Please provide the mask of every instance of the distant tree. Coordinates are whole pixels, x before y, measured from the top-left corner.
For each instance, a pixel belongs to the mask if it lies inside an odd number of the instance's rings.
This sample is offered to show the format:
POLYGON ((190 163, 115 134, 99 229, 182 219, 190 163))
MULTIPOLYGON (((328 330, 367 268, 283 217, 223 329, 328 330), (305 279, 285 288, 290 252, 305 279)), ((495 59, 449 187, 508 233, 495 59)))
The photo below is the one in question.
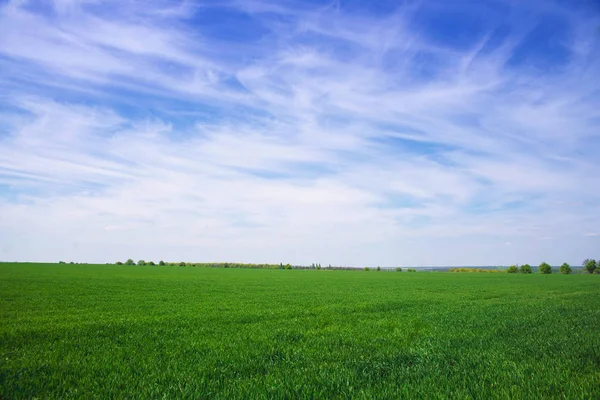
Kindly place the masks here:
POLYGON ((516 265, 512 265, 507 269, 507 273, 518 273, 519 271, 518 267, 516 265))
POLYGON ((520 267, 520 272, 524 274, 532 274, 533 271, 531 266, 529 264, 525 264, 520 267))
POLYGON ((407 271, 408 272, 416 272, 416 269, 412 268, 408 268, 407 271))
POLYGON ((186 266, 186 263, 182 261, 182 262, 179 263, 179 266, 186 266))
POLYGON ((365 267, 364 270, 364 271, 368 271, 366 272, 370 271, 370 268, 369 267, 365 267))
POLYGON ((397 267, 396 270, 396 272, 402 272, 402 268, 401 267, 397 267))
POLYGON ((143 260, 139 260, 137 263, 137 265, 146 265, 146 262, 143 260))
POLYGON ((287 265, 286 263, 285 269, 287 270, 291 270, 292 268, 292 266, 288 263, 287 265))
POLYGON ((544 274, 551 274, 552 272, 552 267, 548 264, 546 262, 542 262, 539 266, 538 269, 539 273, 544 274))
POLYGON ((569 264, 567 263, 563 263, 560 267, 560 273, 563 274, 571 274, 572 272, 572 270, 569 264))
POLYGON ((376 271, 381 271, 381 270, 380 266, 377 266, 376 271))
POLYGON ((166 264, 162 259, 159 263, 160 266, 165 266, 166 264))
POLYGON ((132 259, 128 259, 125 263, 125 265, 135 265, 135 263, 132 259))
POLYGON ((152 266, 156 265, 153 261, 149 261, 148 263, 147 261, 147 265, 151 265, 152 266))
POLYGON ((319 264, 316 265, 316 270, 320 270, 321 269, 321 265, 319 264))
POLYGON ((593 274, 594 272, 597 268, 597 264, 595 260, 591 259, 586 259, 582 264, 587 271, 588 273, 593 274))
POLYGON ((123 262, 119 261, 118 262, 117 260, 116 265, 123 265, 123 262))
POLYGON ((64 261, 59 261, 59 264, 66 264, 66 262, 64 261))
POLYGON ((187 266, 192 266, 192 263, 191 262, 187 262, 186 265, 187 266))
POLYGON ((69 264, 75 264, 72 260, 69 264))

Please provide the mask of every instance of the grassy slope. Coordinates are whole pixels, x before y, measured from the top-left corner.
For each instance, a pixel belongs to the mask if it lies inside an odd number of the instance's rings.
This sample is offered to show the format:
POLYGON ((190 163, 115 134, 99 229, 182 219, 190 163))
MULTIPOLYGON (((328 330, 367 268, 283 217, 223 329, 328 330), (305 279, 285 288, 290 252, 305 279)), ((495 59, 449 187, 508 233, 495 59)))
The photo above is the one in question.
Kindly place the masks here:
POLYGON ((410 273, 212 269, 181 267, 127 267, 121 266, 0 264, 0 397, 88 397, 107 398, 242 397, 333 398, 337 397, 512 398, 596 398, 600 396, 600 304, 600 276, 410 273))

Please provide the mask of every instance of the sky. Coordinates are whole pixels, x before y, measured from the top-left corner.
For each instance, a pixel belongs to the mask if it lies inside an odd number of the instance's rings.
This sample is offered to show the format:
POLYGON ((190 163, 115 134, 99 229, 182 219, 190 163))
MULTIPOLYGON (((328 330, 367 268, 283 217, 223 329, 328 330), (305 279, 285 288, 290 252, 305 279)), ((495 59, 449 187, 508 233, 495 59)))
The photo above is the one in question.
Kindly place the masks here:
POLYGON ((515 263, 579 263, 585 258, 600 258, 600 2, 580 0, 383 1, 249 0, 189 1, 165 0, 0 0, 0 261, 38 261, 113 262, 120 260, 256 262, 350 266, 509 265, 515 263))

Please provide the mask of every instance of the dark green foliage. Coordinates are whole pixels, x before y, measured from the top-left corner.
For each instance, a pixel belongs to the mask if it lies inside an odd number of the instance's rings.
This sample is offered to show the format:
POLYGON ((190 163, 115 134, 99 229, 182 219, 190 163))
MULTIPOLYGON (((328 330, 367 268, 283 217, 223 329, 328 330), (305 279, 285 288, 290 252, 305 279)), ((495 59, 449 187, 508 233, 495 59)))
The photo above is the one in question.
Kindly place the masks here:
POLYGON ((143 260, 139 260, 137 263, 137 265, 144 266, 142 265, 146 265, 146 262, 143 260))
POLYGON ((519 272, 519 268, 515 265, 512 265, 507 269, 507 273, 517 273, 519 272))
POLYGON ((340 399, 345 398, 374 399, 418 398, 429 399, 597 399, 600 385, 600 315, 596 298, 600 290, 600 280, 584 275, 510 276, 503 274, 362 274, 354 272, 320 273, 313 271, 252 270, 237 268, 174 268, 62 265, 0 264, 0 399, 48 399, 89 398, 108 399, 213 398, 217 399, 288 398, 340 399))
POLYGON ((396 272, 402 272, 402 268, 401 267, 397 267, 396 270, 396 272))
POLYGON ((148 264, 146 265, 150 265, 153 266, 156 264, 152 261, 150 261, 146 263, 148 264))
POLYGON ((377 266, 376 271, 381 271, 381 270, 380 266, 377 266))
POLYGON ((160 266, 165 266, 166 264, 162 259, 159 263, 160 266))
POLYGON ((124 262, 118 261, 114 264, 119 265, 123 265, 123 263, 124 262))
POLYGON ((66 264, 66 262, 64 261, 59 261, 59 264, 66 264))
POLYGON ((568 263, 563 263, 560 268, 560 273, 563 274, 570 274, 572 273, 572 269, 568 263))
POLYGON ((583 265, 587 272, 591 274, 593 274, 597 268, 597 264, 595 260, 591 259, 586 259, 585 261, 584 259, 583 265))
POLYGON ((364 271, 368 271, 366 272, 370 271, 370 268, 369 267, 364 267, 364 271))
POLYGON ((182 261, 177 265, 182 266, 186 266, 186 263, 182 261))
POLYGON ((408 268, 407 271, 408 272, 416 272, 416 269, 412 268, 408 268))
POLYGON ((135 265, 135 263, 132 259, 128 259, 125 263, 125 265, 135 265))
POLYGON ((552 267, 548 264, 546 262, 542 262, 539 266, 538 269, 539 273, 544 274, 551 274, 552 272, 552 267))
POLYGON ((531 274, 533 273, 533 269, 532 268, 529 264, 523 264, 522 266, 521 264, 519 271, 523 274, 531 274))

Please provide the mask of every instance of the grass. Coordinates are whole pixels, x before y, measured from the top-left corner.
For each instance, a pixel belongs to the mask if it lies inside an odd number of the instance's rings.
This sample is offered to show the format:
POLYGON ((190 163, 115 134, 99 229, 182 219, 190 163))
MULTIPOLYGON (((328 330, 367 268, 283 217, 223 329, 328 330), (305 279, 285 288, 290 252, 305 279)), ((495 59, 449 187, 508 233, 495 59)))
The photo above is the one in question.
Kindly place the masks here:
POLYGON ((29 264, 0 264, 0 398, 444 398, 453 399, 476 398, 600 398, 600 280, 598 276, 352 272, 342 271, 258 270, 141 266, 29 264))

